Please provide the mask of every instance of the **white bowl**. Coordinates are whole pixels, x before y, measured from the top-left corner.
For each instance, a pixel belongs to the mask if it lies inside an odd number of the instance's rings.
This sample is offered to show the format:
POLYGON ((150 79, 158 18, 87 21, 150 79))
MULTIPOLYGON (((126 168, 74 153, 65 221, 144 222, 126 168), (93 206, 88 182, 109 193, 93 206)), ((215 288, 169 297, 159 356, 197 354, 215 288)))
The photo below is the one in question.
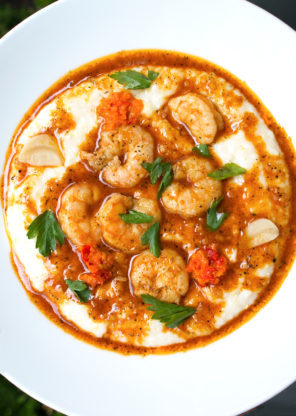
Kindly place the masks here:
MULTIPOLYGON (((9 258, 9 245, 2 226, 0 244, 1 281, 0 322, 0 365, 2 374, 29 394, 48 405, 70 415, 89 416, 106 415, 133 415, 139 413, 144 416, 169 414, 173 416, 187 413, 204 416, 212 415, 227 416, 238 414, 268 399, 296 379, 296 313, 296 280, 292 271, 273 300, 250 321, 230 335, 204 348, 165 356, 123 356, 96 348, 76 339, 53 324, 31 303, 12 269, 9 258)), ((247 83, 258 95, 291 136, 296 138, 296 117, 294 101, 296 94, 296 35, 290 28, 259 8, 241 0, 151 0, 144 2, 137 0, 61 0, 29 18, 4 37, 0 43, 0 80, 1 138, 0 149, 2 162, 11 136, 21 117, 42 92, 67 71, 95 58, 124 49, 157 48, 178 50, 200 56, 225 67, 247 83)))

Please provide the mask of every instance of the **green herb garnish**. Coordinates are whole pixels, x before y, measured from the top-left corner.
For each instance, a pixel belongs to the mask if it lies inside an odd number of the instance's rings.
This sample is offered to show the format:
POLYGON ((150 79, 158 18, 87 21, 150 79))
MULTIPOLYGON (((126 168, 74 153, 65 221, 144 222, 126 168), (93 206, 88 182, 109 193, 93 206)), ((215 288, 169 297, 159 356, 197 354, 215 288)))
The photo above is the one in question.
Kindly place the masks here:
POLYGON ((148 70, 148 76, 149 80, 153 81, 158 77, 159 73, 152 70, 148 70))
POLYGON ((66 279, 65 281, 68 287, 75 295, 80 301, 84 303, 88 301, 90 298, 91 291, 89 290, 87 285, 86 283, 79 280, 73 281, 69 279, 66 279))
POLYGON ((62 245, 64 243, 65 235, 61 229, 53 213, 50 209, 35 218, 28 228, 27 237, 30 239, 37 237, 35 246, 39 249, 40 254, 45 257, 49 256, 51 252, 56 249, 56 240, 62 245))
POLYGON ((163 323, 165 323, 167 328, 174 328, 180 325, 185 321, 192 316, 196 309, 192 307, 183 306, 175 304, 171 304, 166 302, 161 301, 150 295, 145 294, 141 296, 145 304, 151 305, 146 309, 156 312, 152 315, 152 319, 158 320, 163 323))
POLYGON ((171 184, 173 177, 173 172, 172 165, 168 162, 162 162, 162 158, 158 157, 153 163, 143 163, 142 166, 149 172, 151 184, 155 184, 158 179, 162 176, 163 176, 159 186, 157 195, 157 199, 160 199, 165 189, 171 184))
POLYGON ((157 180, 161 177, 163 171, 162 166, 162 157, 158 157, 153 163, 142 163, 142 165, 144 168, 144 169, 148 171, 150 175, 150 178, 151 184, 155 184, 157 180))
POLYGON ((223 180, 232 177, 242 174, 246 173, 246 169, 245 169, 234 163, 227 163, 222 167, 208 174, 208 176, 217 180, 223 180))
POLYGON ((159 200, 161 197, 166 188, 171 184, 173 177, 173 172, 172 167, 168 162, 166 167, 164 172, 165 172, 160 183, 159 188, 157 194, 157 199, 159 200))
POLYGON ((217 209, 219 205, 222 201, 224 197, 225 196, 221 196, 217 201, 215 198, 207 212, 206 222, 207 226, 207 228, 211 231, 216 231, 228 217, 231 213, 219 213, 218 214, 217 209))
POLYGON ((118 214, 125 223, 133 224, 150 223, 153 221, 153 217, 144 213, 135 211, 133 210, 129 210, 128 214, 118 214))
POLYGON ((136 90, 137 89, 144 89, 149 88, 151 84, 157 77, 159 73, 149 70, 147 76, 137 71, 131 70, 122 71, 116 72, 108 76, 117 81, 121 84, 125 86, 126 89, 136 90))
POLYGON ((160 255, 161 250, 160 245, 160 224, 158 221, 148 228, 148 230, 142 235, 141 239, 142 245, 144 245, 149 244, 149 248, 151 253, 156 257, 159 257, 160 255))
POLYGON ((199 153, 201 156, 209 158, 211 157, 210 151, 207 145, 205 144, 197 144, 192 150, 195 152, 199 153))

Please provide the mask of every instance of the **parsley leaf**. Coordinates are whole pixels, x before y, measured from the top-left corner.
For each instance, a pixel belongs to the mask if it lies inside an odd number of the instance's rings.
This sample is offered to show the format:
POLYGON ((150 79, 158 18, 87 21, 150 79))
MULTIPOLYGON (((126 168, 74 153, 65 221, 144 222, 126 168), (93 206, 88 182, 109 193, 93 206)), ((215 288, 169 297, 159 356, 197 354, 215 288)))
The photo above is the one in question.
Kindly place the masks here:
POLYGON ((165 189, 171 184, 173 177, 173 172, 172 165, 168 162, 162 162, 162 158, 158 157, 153 163, 143 163, 142 166, 149 172, 151 184, 155 184, 158 179, 162 176, 163 176, 161 181, 159 187, 157 195, 157 199, 160 199, 165 189))
POLYGON ((133 210, 129 210, 128 214, 119 214, 119 215, 125 223, 133 224, 150 223, 153 221, 153 217, 144 213, 135 211, 133 210))
POLYGON ((209 158, 211 157, 210 151, 207 145, 205 144, 197 144, 192 150, 195 152, 199 153, 201 156, 209 158))
POLYGON ((148 78, 152 81, 154 80, 158 77, 159 73, 152 70, 148 70, 148 78))
POLYGON ((152 296, 147 294, 140 295, 141 296, 145 304, 151 305, 146 309, 156 312, 152 315, 152 319, 156 319, 163 323, 165 323, 167 328, 174 328, 180 325, 190 317, 192 316, 196 309, 192 307, 183 306, 175 304, 171 304, 166 302, 161 301, 152 296))
POLYGON ((221 196, 217 201, 215 198, 207 212, 206 222, 207 226, 207 228, 211 231, 216 231, 228 217, 231 213, 219 213, 218 214, 217 209, 219 205, 222 201, 224 197, 225 196, 221 196))
POLYGON ((56 249, 56 240, 62 245, 64 243, 65 235, 61 229, 53 213, 50 209, 35 218, 28 228, 27 237, 30 239, 35 238, 37 235, 36 242, 36 248, 38 248, 41 255, 45 257, 49 256, 51 252, 56 249))
POLYGON ((133 89, 131 90, 140 89, 144 89, 149 88, 153 80, 155 80, 159 74, 156 72, 149 70, 148 73, 148 77, 143 74, 137 71, 131 70, 125 70, 127 71, 122 71, 116 72, 108 76, 117 81, 121 84, 125 86, 126 89, 133 89))
POLYGON ((222 167, 208 174, 208 176, 217 180, 223 180, 232 177, 242 174, 246 172, 246 169, 245 169, 234 163, 227 163, 222 167))
POLYGON ((161 197, 166 188, 170 185, 173 179, 173 172, 171 164, 167 163, 163 163, 163 168, 164 174, 159 187, 157 195, 157 197, 158 201, 161 197))
POLYGON ((146 171, 148 171, 150 175, 150 178, 151 184, 155 184, 162 174, 162 167, 161 165, 162 157, 158 157, 153 163, 142 163, 142 165, 146 171))
POLYGON ((91 291, 88 288, 87 284, 79 280, 73 281, 69 279, 66 279, 65 281, 68 287, 75 295, 80 301, 84 303, 88 301, 90 298, 91 291))
POLYGON ((148 230, 142 235, 141 239, 142 245, 144 245, 149 244, 149 248, 151 253, 156 257, 159 257, 161 252, 160 245, 160 224, 158 221, 148 228, 148 230))

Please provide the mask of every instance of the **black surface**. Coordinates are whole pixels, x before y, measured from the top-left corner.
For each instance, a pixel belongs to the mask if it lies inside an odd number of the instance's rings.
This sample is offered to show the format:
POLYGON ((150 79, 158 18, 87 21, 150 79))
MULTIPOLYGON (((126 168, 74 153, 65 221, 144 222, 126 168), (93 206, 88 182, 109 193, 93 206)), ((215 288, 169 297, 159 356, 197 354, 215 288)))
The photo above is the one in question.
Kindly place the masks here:
MULTIPOLYGON (((274 15, 289 25, 296 30, 296 0, 249 0, 249 2, 254 4, 266 10, 274 15)), ((296 416, 296 413, 293 415, 296 416)))
MULTIPOLYGON (((260 406, 256 409, 250 412, 248 412, 246 416, 296 416, 296 382, 293 385, 269 401, 260 406)), ((296 29, 296 0, 248 0, 252 3, 263 8, 291 26, 292 28, 296 29)))

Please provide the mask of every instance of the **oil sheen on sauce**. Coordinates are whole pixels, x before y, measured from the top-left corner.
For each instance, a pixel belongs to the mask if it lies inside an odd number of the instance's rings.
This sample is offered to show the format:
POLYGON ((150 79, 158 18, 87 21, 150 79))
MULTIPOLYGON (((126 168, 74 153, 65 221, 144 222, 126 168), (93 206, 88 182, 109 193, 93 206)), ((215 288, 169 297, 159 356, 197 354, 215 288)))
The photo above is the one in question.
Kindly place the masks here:
MULTIPOLYGON (((177 85, 173 92, 169 93, 152 117, 143 92, 136 92, 135 97, 145 101, 145 110, 148 115, 141 118, 140 125, 152 135, 155 144, 154 159, 160 156, 171 164, 185 156, 184 148, 195 146, 192 138, 186 129, 177 125, 167 110, 168 99, 190 92, 211 96, 221 109, 224 121, 224 128, 217 136, 211 148, 214 155, 212 162, 215 169, 228 162, 227 152, 234 142, 230 141, 227 149, 222 139, 232 138, 237 142, 242 135, 248 146, 255 149, 256 156, 251 154, 248 163, 252 166, 244 176, 243 183, 239 183, 240 179, 223 182, 223 211, 232 213, 215 233, 205 227, 205 214, 187 219, 168 212, 160 203, 162 248, 172 248, 187 262, 195 248, 215 243, 218 250, 228 258, 227 272, 219 284, 202 290, 194 280, 190 279, 189 289, 181 303, 196 307, 197 313, 179 327, 174 329, 161 328, 162 336, 170 335, 170 341, 157 344, 147 341, 151 328, 150 313, 140 299, 134 295, 129 279, 129 267, 135 256, 116 250, 116 265, 112 270, 113 279, 97 289, 96 296, 91 299, 85 310, 88 316, 94 323, 107 323, 102 336, 95 336, 94 332, 100 333, 100 326, 95 326, 93 334, 80 330, 78 323, 65 318, 66 314, 60 312, 59 306, 69 295, 65 281, 86 272, 72 244, 68 241, 57 249, 45 262, 49 273, 41 292, 35 289, 19 257, 19 253, 13 249, 13 238, 9 230, 9 221, 6 216, 6 223, 12 246, 12 263, 30 298, 50 319, 66 331, 96 346, 126 354, 170 353, 203 346, 231 332, 248 320, 275 294, 289 271, 295 255, 295 214, 295 197, 292 191, 295 181, 295 154, 290 140, 258 98, 247 86, 225 70, 202 59, 174 52, 147 50, 139 50, 115 54, 89 63, 67 74, 43 94, 23 118, 14 135, 8 150, 6 165, 2 180, 2 197, 5 216, 16 199, 9 197, 9 189, 12 183, 17 184, 16 188, 26 183, 28 195, 32 190, 28 177, 37 173, 17 160, 19 149, 18 140, 26 129, 45 106, 57 99, 57 104, 51 115, 51 122, 39 133, 49 133, 56 137, 62 150, 63 144, 59 137, 77 128, 77 121, 68 110, 63 98, 64 92, 79 96, 79 86, 95 84, 102 75, 129 68, 164 68, 176 70, 177 85), (273 221, 279 226, 280 234, 277 240, 254 248, 247 248, 242 242, 243 231, 251 220, 272 216, 273 221), (227 294, 232 294, 239 303, 239 294, 250 294, 250 301, 248 306, 232 317, 227 308, 227 294), (168 141, 162 128, 163 122, 171 125, 177 135, 174 141, 168 141), (261 139, 260 130, 266 127, 273 133, 277 143, 261 139), (182 235, 182 241, 177 241, 176 235, 182 235), (199 74, 198 83, 192 74, 199 74), (225 87, 221 80, 234 88, 225 87)), ((97 184, 103 201, 114 192, 136 197, 156 199, 158 185, 151 185, 149 176, 132 188, 113 188, 98 179, 98 175, 86 164, 74 158, 73 163, 69 163, 60 177, 55 176, 46 180, 38 206, 31 197, 22 202, 26 207, 28 214, 26 228, 34 217, 47 209, 51 209, 58 214, 63 193, 71 185, 82 181, 97 184)), ((96 123, 83 139, 79 150, 93 152, 99 145, 100 123, 96 123)), ((104 251, 114 253, 114 249, 101 241, 104 251)), ((112 89, 115 85, 106 81, 105 90, 112 89)), ((159 323, 154 321, 154 329, 159 331, 159 323)))

